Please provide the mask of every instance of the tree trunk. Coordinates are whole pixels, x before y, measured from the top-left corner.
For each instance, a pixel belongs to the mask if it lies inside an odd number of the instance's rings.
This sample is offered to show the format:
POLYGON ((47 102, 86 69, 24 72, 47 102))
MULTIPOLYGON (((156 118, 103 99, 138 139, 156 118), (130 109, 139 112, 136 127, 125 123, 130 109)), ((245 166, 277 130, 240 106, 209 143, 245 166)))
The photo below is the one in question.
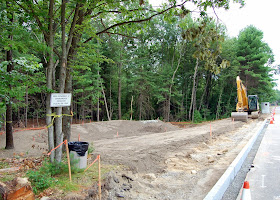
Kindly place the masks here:
POLYGON ((25 104, 25 113, 24 117, 25 115, 25 121, 24 119, 25 123, 25 127, 27 127, 28 123, 27 121, 28 119, 28 87, 26 87, 26 91, 25 102, 26 106, 25 104))
POLYGON ((169 103, 169 94, 167 93, 165 94, 164 109, 164 120, 167 121, 169 117, 170 108, 169 103))
POLYGON ((38 118, 39 120, 38 114, 38 110, 36 110, 36 117, 37 127, 39 127, 39 121, 38 118))
POLYGON ((100 99, 98 96, 97 107, 97 122, 101 121, 100 120, 99 118, 100 114, 100 108, 98 107, 100 107, 99 103, 100 99))
POLYGON ((143 100, 142 95, 140 92, 139 99, 139 120, 142 120, 142 106, 143 100))
MULTIPOLYGON (((66 0, 62 0, 61 11, 61 34, 62 38, 61 43, 62 50, 61 63, 59 78, 59 85, 58 89, 59 93, 64 93, 65 88, 66 70, 67 63, 66 60, 66 42, 65 38, 66 38, 65 28, 65 24, 66 4, 66 0)), ((57 146, 63 142, 62 122, 62 107, 57 107, 56 110, 56 115, 59 116, 55 118, 55 122, 56 140, 56 146, 57 146)), ((55 153, 55 157, 56 161, 60 163, 61 162, 62 154, 62 146, 61 146, 56 149, 55 153)))
POLYGON ((184 107, 184 102, 185 96, 182 90, 181 93, 182 97, 179 110, 180 116, 181 119, 180 120, 183 118, 183 113, 185 108, 184 107))
POLYGON ((91 110, 90 114, 91 112, 90 123, 93 119, 93 113, 94 115, 93 110, 93 104, 91 99, 90 112, 91 110))
POLYGON ((109 102, 109 107, 110 113, 110 117, 111 119, 113 114, 112 101, 112 80, 110 76, 110 95, 109 99, 110 97, 109 102))
MULTIPOLYGON (((49 40, 48 38, 49 43, 48 45, 50 49, 48 66, 47 67, 47 72, 46 76, 47 82, 47 87, 50 91, 53 87, 52 88, 53 76, 54 56, 53 49, 54 51, 54 40, 53 21, 53 14, 54 4, 54 0, 50 0, 49 7, 49 40)), ((48 93, 47 97, 46 106, 46 123, 48 127, 48 145, 49 151, 53 149, 54 147, 54 127, 55 126, 51 125, 52 118, 51 116, 52 112, 52 108, 50 107, 50 103, 51 93, 48 93)), ((53 152, 50 156, 51 162, 55 161, 54 160, 54 154, 53 152)))
POLYGON ((209 79, 210 79, 208 75, 207 77, 206 84, 204 90, 204 91, 200 100, 199 110, 198 108, 199 112, 200 111, 204 102, 205 101, 203 101, 206 94, 206 91, 209 83, 209 79))
POLYGON ((185 117, 187 121, 188 118, 188 109, 187 111, 188 107, 188 99, 190 88, 188 83, 186 93, 186 103, 185 101, 186 105, 185 106, 186 110, 186 114, 185 117))
MULTIPOLYGON (((121 87, 122 89, 121 80, 121 76, 122 72, 121 74, 122 68, 122 50, 123 50, 121 47, 120 52, 120 59, 118 71, 118 117, 120 121, 122 117, 121 107, 122 109, 121 104, 121 87)), ((122 41, 123 43, 123 38, 122 41)))
POLYGON ((204 106, 208 109, 209 108, 210 96, 211 96, 212 84, 212 73, 210 72, 209 71, 208 76, 209 80, 206 91, 205 102, 206 105, 204 106))
MULTIPOLYGON (((52 80, 56 80, 56 68, 59 63, 59 58, 55 63, 54 65, 53 63, 52 72, 52 80)), ((57 88, 56 87, 56 81, 53 81, 52 86, 53 89, 57 88)))
POLYGON ((18 115, 17 118, 18 119, 17 126, 19 128, 21 123, 20 110, 20 108, 18 108, 17 115, 18 115))
POLYGON ((194 119, 194 113, 197 109, 196 103, 197 95, 196 97, 197 93, 197 90, 198 80, 199 80, 197 75, 195 86, 195 89, 193 97, 193 103, 192 118, 192 122, 194 119))
POLYGON ((194 106, 194 99, 196 95, 195 96, 196 90, 196 79, 197 73, 199 62, 198 58, 196 59, 196 63, 193 79, 193 84, 192 91, 191 100, 189 112, 189 120, 190 118, 193 122, 194 118, 193 120, 194 106))
POLYGON ((133 102, 133 97, 132 95, 131 102, 131 114, 130 121, 132 121, 133 111, 133 106, 132 108, 133 102))
POLYGON ((121 64, 119 64, 119 68, 118 79, 118 117, 120 121, 122 116, 121 109, 121 64))
POLYGON ((217 106, 216 115, 216 120, 220 118, 220 111, 221 99, 223 92, 224 87, 222 86, 219 97, 217 106))
POLYGON ((78 104, 76 102, 75 107, 75 114, 76 112, 75 118, 75 122, 78 123, 78 104))
MULTIPOLYGON (((71 61, 74 61, 76 53, 76 48, 81 34, 74 31, 74 26, 76 25, 79 15, 82 20, 83 13, 83 12, 84 11, 80 10, 81 4, 77 3, 76 5, 74 17, 71 26, 70 31, 68 35, 68 40, 66 46, 65 45, 66 51, 65 56, 69 62, 68 61, 66 72, 65 91, 63 92, 67 93, 71 93, 72 95, 73 90, 72 85, 73 81, 73 77, 72 75, 73 69, 71 65, 70 64, 71 61)), ((70 107, 65 107, 63 109, 63 113, 67 115, 69 115, 64 117, 62 122, 63 124, 63 131, 64 137, 63 135, 63 140, 67 139, 67 141, 71 141, 71 125, 73 117, 74 116, 68 116, 71 115, 71 107, 73 104, 72 102, 70 107)), ((81 25, 82 21, 81 19, 81 21, 77 24, 81 25)), ((72 98, 73 100, 73 95, 72 98)))
POLYGON ((12 107, 11 102, 8 102, 8 104, 6 104, 6 144, 5 149, 14 149, 13 135, 12 120, 12 107))
MULTIPOLYGON (((98 94, 97 109, 97 121, 99 122, 100 121, 99 116, 100 118, 100 96, 98 92, 98 94)), ((98 69, 98 89, 99 87, 99 83, 102 87, 101 83, 102 84, 100 80, 100 73, 98 69)))
MULTIPOLYGON (((11 97, 9 97, 8 101, 6 104, 6 144, 5 149, 14 149, 13 135, 12 118, 12 110, 11 97)), ((14 68, 13 61, 13 56, 11 48, 10 50, 7 50, 6 55, 8 63, 7 69, 7 73, 10 75, 14 68)), ((7 11, 7 14, 11 24, 13 24, 13 14, 9 11, 7 11)), ((13 36, 11 34, 7 37, 12 41, 13 40, 13 36)), ((11 92, 12 90, 12 85, 9 85, 9 88, 11 92)), ((6 2, 8 10, 10 7, 8 1, 7 4, 6 2)), ((11 29, 10 31, 12 31, 11 29)))
MULTIPOLYGON (((169 89, 169 94, 167 104, 167 119, 166 119, 169 123, 170 119, 170 113, 171 99, 172 89, 174 82, 175 75, 179 68, 181 60, 182 57, 185 44, 184 42, 182 45, 182 47, 180 53, 180 55, 178 61, 177 66, 173 73, 170 86, 169 89)), ((173 67, 173 63, 172 61, 172 65, 173 67)), ((174 59, 173 60, 174 62, 174 59)))
MULTIPOLYGON (((84 123, 85 119, 85 103, 86 102, 82 103, 82 110, 81 108, 82 112, 82 123, 84 123)), ((82 100, 83 98, 85 102, 84 96, 84 92, 82 92, 82 100)))
POLYGON ((101 85, 102 91, 104 99, 105 108, 106 108, 107 117, 109 121, 111 120, 108 108, 106 97, 102 84, 101 85))
MULTIPOLYGON (((66 106, 68 107, 63 107, 63 113, 67 115, 63 118, 62 124, 63 122, 63 134, 64 132, 63 140, 67 139, 67 141, 70 141, 71 137, 71 121, 72 117, 68 115, 71 115, 71 106, 66 106)), ((72 68, 68 66, 68 68, 66 74, 65 92, 66 93, 72 93, 72 68)), ((74 102, 72 101, 73 97, 72 96, 71 102, 74 102)))

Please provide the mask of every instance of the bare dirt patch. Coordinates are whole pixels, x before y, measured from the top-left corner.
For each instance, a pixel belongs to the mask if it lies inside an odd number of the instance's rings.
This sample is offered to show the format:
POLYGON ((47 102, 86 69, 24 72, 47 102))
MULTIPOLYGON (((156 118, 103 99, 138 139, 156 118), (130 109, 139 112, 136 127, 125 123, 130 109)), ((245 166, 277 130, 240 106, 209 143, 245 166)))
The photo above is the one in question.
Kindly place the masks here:
MULTIPOLYGON (((87 123, 82 125, 72 125, 72 141, 77 141, 79 134, 82 141, 86 141, 93 145, 95 150, 92 155, 93 159, 100 153, 103 164, 110 164, 124 166, 113 171, 104 179, 103 196, 112 199, 122 198, 127 199, 203 199, 208 192, 241 150, 247 142, 257 130, 261 124, 263 120, 251 120, 247 123, 241 122, 233 122, 229 119, 225 119, 196 125, 184 125, 182 129, 177 126, 157 120, 143 121, 125 121, 123 120, 100 122, 87 123), (210 129, 212 134, 212 138, 210 138, 210 129)), ((14 133, 15 150, 4 150, 5 142, 5 134, 0 135, 0 158, 13 157, 17 155, 24 157, 32 157, 40 156, 47 151, 47 134, 46 130, 35 130, 31 131, 23 131, 14 133)))

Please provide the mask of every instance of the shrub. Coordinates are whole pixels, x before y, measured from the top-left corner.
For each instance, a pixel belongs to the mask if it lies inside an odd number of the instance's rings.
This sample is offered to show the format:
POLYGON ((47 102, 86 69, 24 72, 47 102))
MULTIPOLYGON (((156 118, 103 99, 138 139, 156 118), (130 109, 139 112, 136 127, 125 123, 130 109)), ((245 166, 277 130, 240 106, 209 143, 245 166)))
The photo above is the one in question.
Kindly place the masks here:
POLYGON ((56 162, 52 162, 54 163, 48 162, 44 163, 44 164, 40 170, 43 170, 47 172, 52 176, 58 175, 61 174, 68 173, 68 165, 63 163, 63 162, 58 163, 58 162, 54 161, 56 162))
POLYGON ((54 180, 49 173, 46 173, 41 170, 35 171, 30 170, 30 171, 27 172, 27 176, 32 185, 34 193, 37 194, 38 194, 39 191, 43 191, 45 189, 49 188, 52 184, 54 180))
POLYGON ((202 117, 199 111, 197 110, 195 110, 194 113, 194 123, 201 123, 203 121, 202 118, 202 117))

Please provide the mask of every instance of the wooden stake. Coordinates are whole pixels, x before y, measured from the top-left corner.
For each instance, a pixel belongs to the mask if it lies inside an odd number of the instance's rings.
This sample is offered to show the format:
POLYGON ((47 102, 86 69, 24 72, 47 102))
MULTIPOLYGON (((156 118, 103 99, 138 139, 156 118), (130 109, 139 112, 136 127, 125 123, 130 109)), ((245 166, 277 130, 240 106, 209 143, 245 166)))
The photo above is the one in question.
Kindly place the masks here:
POLYGON ((99 200, 101 200, 101 165, 100 156, 99 154, 98 165, 98 169, 99 173, 98 171, 99 177, 98 176, 99 181, 98 179, 99 185, 98 183, 99 187, 99 192, 98 190, 99 194, 99 200))
POLYGON ((71 170, 70 159, 68 146, 68 142, 69 141, 65 140, 66 150, 68 163, 69 175, 70 182, 72 182, 71 174, 71 170))
POLYGON ((78 136, 78 141, 80 141, 80 133, 78 136))

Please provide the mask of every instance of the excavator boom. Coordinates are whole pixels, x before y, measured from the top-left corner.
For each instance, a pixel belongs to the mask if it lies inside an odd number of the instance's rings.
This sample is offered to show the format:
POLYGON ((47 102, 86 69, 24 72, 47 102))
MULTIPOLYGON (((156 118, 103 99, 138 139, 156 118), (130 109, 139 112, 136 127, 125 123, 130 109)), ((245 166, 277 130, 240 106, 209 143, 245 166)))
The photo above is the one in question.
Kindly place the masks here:
POLYGON ((236 110, 237 112, 241 112, 248 111, 248 103, 247 90, 245 86, 243 84, 239 76, 238 75, 236 79, 237 87, 237 99, 238 101, 236 106, 236 110))

